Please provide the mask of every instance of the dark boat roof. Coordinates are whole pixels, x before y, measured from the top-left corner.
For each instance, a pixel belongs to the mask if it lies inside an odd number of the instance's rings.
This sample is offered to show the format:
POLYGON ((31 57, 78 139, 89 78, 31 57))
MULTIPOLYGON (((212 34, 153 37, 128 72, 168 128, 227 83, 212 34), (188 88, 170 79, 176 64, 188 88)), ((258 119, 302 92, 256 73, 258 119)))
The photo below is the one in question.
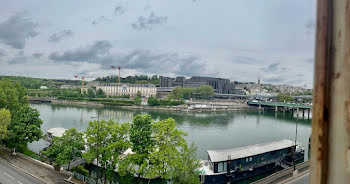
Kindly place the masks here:
POLYGON ((239 159, 240 158, 244 158, 252 156, 274 151, 283 149, 294 146, 294 142, 290 140, 286 139, 284 140, 276 141, 263 143, 259 144, 251 145, 243 147, 226 149, 216 150, 207 150, 207 152, 212 162, 219 162, 223 161, 239 159))

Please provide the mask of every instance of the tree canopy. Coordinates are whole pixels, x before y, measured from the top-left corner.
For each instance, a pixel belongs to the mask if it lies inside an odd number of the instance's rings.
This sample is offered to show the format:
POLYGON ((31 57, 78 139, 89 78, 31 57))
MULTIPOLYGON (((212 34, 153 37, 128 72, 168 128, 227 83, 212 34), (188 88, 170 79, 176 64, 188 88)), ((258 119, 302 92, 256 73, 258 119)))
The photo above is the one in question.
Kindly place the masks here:
POLYGON ((130 139, 132 151, 136 154, 131 155, 131 161, 134 165, 138 165, 139 167, 137 171, 138 176, 141 176, 145 174, 149 164, 148 159, 149 161, 150 154, 154 147, 154 143, 152 139, 152 125, 153 121, 150 115, 136 115, 133 119, 133 124, 131 125, 130 134, 130 139))
POLYGON ((186 146, 186 141, 183 137, 188 135, 180 130, 176 128, 175 121, 173 118, 170 118, 162 121, 158 121, 153 124, 153 138, 155 146, 150 156, 150 162, 152 163, 150 166, 151 173, 153 177, 157 176, 166 179, 171 179, 172 172, 176 167, 180 167, 181 159, 180 154, 181 156, 180 150, 186 146))
POLYGON ((88 150, 83 155, 87 162, 92 163, 96 159, 97 163, 103 168, 107 168, 104 171, 104 179, 110 179, 113 175, 115 167, 118 162, 119 155, 121 154, 130 146, 127 137, 130 125, 127 123, 121 124, 117 123, 112 120, 102 120, 100 121, 90 121, 87 129, 85 132, 87 142, 88 150))
POLYGON ((24 105, 23 107, 22 105, 14 115, 11 121, 9 128, 9 132, 8 143, 13 146, 26 146, 28 142, 38 141, 42 136, 42 132, 40 128, 41 124, 43 123, 39 116, 40 116, 39 111, 30 107, 28 106, 30 105, 24 105))
POLYGON ((10 111, 4 108, 3 107, 0 111, 0 146, 2 146, 2 141, 7 138, 8 132, 8 127, 11 120, 11 115, 10 111))
POLYGON ((294 101, 294 99, 290 94, 284 93, 278 93, 277 98, 276 96, 277 101, 282 102, 294 101))
POLYGON ((64 133, 62 137, 55 137, 53 140, 51 145, 44 151, 42 151, 42 153, 52 160, 55 163, 60 166, 61 165, 68 164, 68 170, 70 167, 70 163, 73 159, 82 157, 82 151, 84 150, 85 140, 84 142, 83 134, 79 132, 74 128, 68 130, 64 133))
POLYGON ((28 104, 28 101, 27 101, 25 88, 18 83, 11 82, 11 81, 7 79, 4 79, 0 81, 0 108, 5 108, 9 110, 10 110, 11 114, 13 114, 22 106, 28 104))
POLYGON ((42 132, 40 128, 42 121, 39 117, 40 115, 38 111, 30 107, 29 106, 26 96, 26 91, 23 86, 16 82, 12 82, 7 79, 2 79, 0 82, 0 108, 5 108, 9 110, 11 115, 11 119, 10 123, 6 126, 8 131, 7 138, 5 141, 8 146, 26 146, 28 142, 38 141, 42 136, 42 132))
POLYGON ((194 144, 193 142, 190 146, 186 145, 186 146, 182 148, 180 155, 180 161, 178 167, 175 167, 172 174, 172 181, 177 184, 189 184, 187 183, 194 184, 200 184, 198 177, 200 175, 200 171, 197 169, 200 168, 202 164, 201 164, 200 160, 197 159, 197 149, 194 144))
POLYGON ((196 88, 191 88, 175 87, 167 97, 168 99, 179 100, 194 98, 204 98, 208 99, 209 97, 213 97, 215 94, 213 87, 208 85, 204 85, 196 88))

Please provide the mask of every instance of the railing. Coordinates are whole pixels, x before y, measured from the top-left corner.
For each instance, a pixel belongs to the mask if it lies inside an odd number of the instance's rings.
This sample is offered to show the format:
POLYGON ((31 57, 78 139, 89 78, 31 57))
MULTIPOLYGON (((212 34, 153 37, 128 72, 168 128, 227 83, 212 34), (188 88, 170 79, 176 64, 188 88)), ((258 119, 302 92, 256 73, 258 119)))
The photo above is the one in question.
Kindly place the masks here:
MULTIPOLYGON (((91 184, 96 184, 96 179, 94 178, 89 177, 76 172, 73 172, 74 177, 86 183, 91 184)), ((117 181, 110 181, 112 182, 107 182, 107 184, 119 184, 119 182, 117 181)), ((100 184, 104 184, 104 181, 101 179, 99 179, 97 183, 100 184)))
MULTIPOLYGON (((251 184, 263 184, 268 183, 272 184, 277 183, 284 180, 289 178, 293 176, 294 169, 292 168, 294 167, 289 167, 291 168, 284 169, 266 177, 257 181, 256 181, 251 184)), ((301 172, 305 171, 309 169, 309 165, 310 165, 309 161, 301 163, 297 165, 296 166, 296 170, 300 171, 301 172)))

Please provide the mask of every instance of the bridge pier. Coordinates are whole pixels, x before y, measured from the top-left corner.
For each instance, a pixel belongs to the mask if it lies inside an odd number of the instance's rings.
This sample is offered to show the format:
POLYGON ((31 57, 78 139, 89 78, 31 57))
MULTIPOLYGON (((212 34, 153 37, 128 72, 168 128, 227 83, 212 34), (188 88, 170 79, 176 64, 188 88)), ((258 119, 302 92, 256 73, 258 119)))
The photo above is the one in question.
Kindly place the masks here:
POLYGON ((278 112, 278 108, 279 107, 275 106, 275 112, 278 112))
POLYGON ((307 115, 309 121, 310 117, 310 109, 308 109, 308 117, 307 115))
POLYGON ((299 109, 298 106, 296 110, 297 114, 297 119, 299 115, 299 109))
POLYGON ((302 109, 303 113, 302 114, 304 120, 305 109, 302 109))

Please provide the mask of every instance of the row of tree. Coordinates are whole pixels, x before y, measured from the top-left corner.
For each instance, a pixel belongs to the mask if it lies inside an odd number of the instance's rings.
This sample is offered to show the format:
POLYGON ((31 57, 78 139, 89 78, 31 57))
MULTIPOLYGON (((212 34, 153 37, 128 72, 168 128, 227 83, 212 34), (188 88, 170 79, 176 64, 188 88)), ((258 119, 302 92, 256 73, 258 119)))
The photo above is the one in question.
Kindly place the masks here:
MULTIPOLYGON (((158 75, 149 76, 145 75, 136 75, 134 76, 128 76, 124 78, 120 78, 122 83, 139 84, 150 84, 148 83, 155 84, 160 84, 160 80, 158 76, 158 75)), ((117 83, 119 79, 118 80, 118 76, 108 76, 104 77, 99 77, 96 79, 94 80, 97 81, 104 82, 117 83)))
POLYGON ((185 99, 196 98, 201 98, 208 99, 214 96, 215 94, 213 87, 208 85, 204 85, 196 88, 189 88, 177 87, 173 89, 171 93, 166 97, 169 99, 181 100, 185 99))
POLYGON ((181 105, 185 103, 183 100, 166 99, 159 99, 152 97, 151 96, 148 100, 148 105, 151 106, 174 106, 181 105))
POLYGON ((81 93, 81 88, 63 89, 56 88, 58 89, 46 90, 27 90, 28 96, 39 97, 51 97, 70 98, 105 98, 107 97, 105 92, 101 89, 95 90, 95 91, 91 88, 87 88, 89 89, 85 92, 87 93, 81 93))
POLYGON ((0 80, 5 79, 7 79, 15 83, 17 82, 27 89, 40 89, 41 86, 46 86, 50 89, 56 88, 62 85, 68 85, 66 84, 73 85, 81 85, 82 81, 78 80, 64 80, 48 79, 36 78, 17 76, 0 76, 0 80))
POLYGON ((171 118, 155 122, 152 120, 151 115, 136 115, 133 119, 133 123, 118 123, 111 120, 91 121, 87 129, 84 133, 80 133, 73 129, 67 130, 62 137, 53 139, 52 145, 42 152, 45 155, 58 165, 69 164, 74 158, 79 157, 85 158, 87 162, 92 163, 94 160, 103 170, 102 178, 108 181, 114 180, 115 170, 118 169, 120 175, 124 177, 137 175, 139 179, 142 177, 154 178, 159 177, 166 180, 171 180, 175 183, 199 183, 199 174, 198 169, 201 165, 199 160, 196 157, 196 149, 193 144, 188 145, 184 138, 187 134, 176 128, 175 120, 171 118), (133 154, 122 155, 128 148, 132 149, 133 154), (82 153, 85 150, 84 145, 88 146, 86 152, 82 153))
POLYGON ((9 147, 14 147, 22 149, 26 149, 27 143, 39 140, 42 136, 42 132, 40 128, 42 121, 39 117, 40 116, 39 112, 35 109, 31 108, 28 103, 26 96, 26 91, 24 87, 17 82, 12 82, 7 79, 0 80, 0 144, 5 143, 9 147))

